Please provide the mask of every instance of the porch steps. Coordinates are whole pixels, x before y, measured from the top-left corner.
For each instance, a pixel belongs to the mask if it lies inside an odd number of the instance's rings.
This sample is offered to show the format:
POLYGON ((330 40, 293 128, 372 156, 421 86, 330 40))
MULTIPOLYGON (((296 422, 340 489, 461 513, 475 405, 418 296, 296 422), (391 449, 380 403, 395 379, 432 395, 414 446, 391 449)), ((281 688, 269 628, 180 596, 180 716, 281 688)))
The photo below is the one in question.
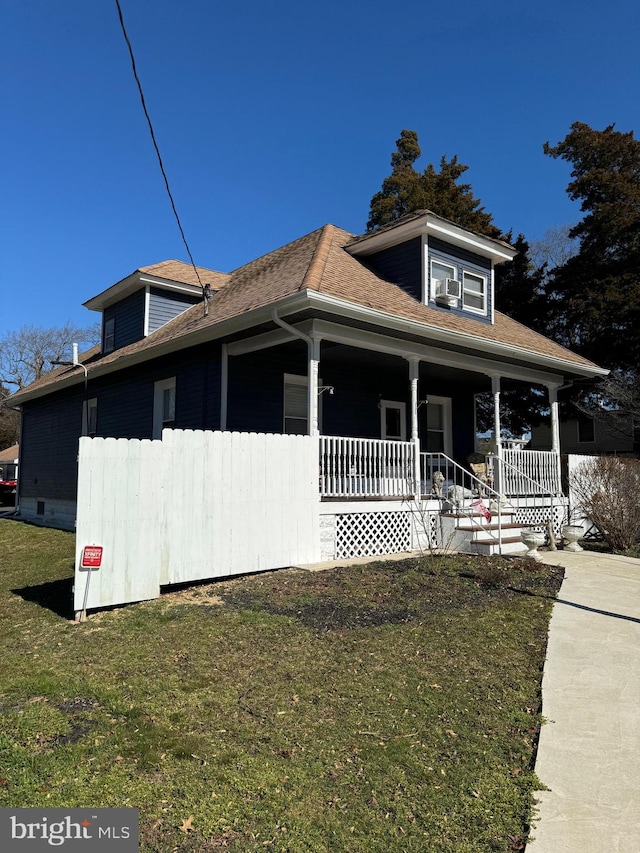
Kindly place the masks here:
POLYGON ((482 513, 463 511, 457 514, 453 513, 442 513, 441 518, 445 537, 451 540, 452 547, 459 551, 487 556, 525 553, 528 549, 522 542, 520 534, 523 528, 521 524, 514 521, 514 511, 504 510, 501 514, 501 521, 499 525, 495 515, 489 522, 482 513), (502 545, 501 549, 499 542, 500 530, 502 535, 502 545))

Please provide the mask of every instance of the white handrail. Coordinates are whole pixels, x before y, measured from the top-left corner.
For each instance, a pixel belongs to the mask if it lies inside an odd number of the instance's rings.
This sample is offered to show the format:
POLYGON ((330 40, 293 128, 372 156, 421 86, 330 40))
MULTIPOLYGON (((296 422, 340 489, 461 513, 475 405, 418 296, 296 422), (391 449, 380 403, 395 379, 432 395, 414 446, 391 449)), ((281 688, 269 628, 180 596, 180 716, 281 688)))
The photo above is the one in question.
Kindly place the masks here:
POLYGON ((322 435, 320 439, 320 497, 405 497, 413 492, 413 475, 414 443, 376 439, 330 436, 322 435))

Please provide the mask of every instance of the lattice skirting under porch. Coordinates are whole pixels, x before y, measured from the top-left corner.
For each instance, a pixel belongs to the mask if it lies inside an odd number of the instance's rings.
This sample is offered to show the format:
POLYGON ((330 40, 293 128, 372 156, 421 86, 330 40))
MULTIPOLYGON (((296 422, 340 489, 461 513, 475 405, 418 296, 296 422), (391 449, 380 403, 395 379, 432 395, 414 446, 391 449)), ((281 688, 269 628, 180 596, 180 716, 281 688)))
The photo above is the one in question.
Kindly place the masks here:
MULTIPOLYGON (((550 506, 524 506, 516 508, 514 520, 524 527, 538 527, 546 531, 550 510, 550 506)), ((553 525, 554 535, 559 538, 561 535, 561 529, 563 525, 567 523, 567 507, 564 505, 556 505, 553 509, 553 525)))
POLYGON ((408 510, 400 512, 374 512, 341 514, 336 516, 336 559, 383 555, 410 551, 412 547, 411 524, 411 514, 408 510))

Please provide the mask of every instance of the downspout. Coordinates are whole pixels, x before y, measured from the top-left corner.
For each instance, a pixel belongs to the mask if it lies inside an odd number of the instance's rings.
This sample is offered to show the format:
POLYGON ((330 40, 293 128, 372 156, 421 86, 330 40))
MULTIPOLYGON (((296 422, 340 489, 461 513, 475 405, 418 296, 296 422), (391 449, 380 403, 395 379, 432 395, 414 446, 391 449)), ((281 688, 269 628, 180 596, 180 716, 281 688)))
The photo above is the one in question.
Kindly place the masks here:
POLYGON ((294 337, 306 341, 308 348, 308 405, 309 435, 319 436, 318 411, 318 383, 319 341, 287 323, 278 316, 276 308, 272 308, 271 317, 274 323, 288 332, 294 337))

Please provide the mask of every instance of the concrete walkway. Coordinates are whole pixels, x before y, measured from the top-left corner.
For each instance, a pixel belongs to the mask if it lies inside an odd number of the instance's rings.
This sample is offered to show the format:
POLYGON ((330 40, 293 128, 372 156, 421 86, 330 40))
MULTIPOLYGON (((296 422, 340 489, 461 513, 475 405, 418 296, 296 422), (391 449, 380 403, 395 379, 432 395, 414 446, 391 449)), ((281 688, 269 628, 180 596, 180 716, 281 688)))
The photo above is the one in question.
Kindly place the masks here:
POLYGON ((551 790, 537 793, 539 808, 526 853, 635 853, 640 850, 640 560, 583 552, 576 554, 563 551, 544 554, 545 562, 566 567, 565 578, 553 611, 542 686, 543 714, 547 721, 542 727, 536 766, 537 777, 551 790))

